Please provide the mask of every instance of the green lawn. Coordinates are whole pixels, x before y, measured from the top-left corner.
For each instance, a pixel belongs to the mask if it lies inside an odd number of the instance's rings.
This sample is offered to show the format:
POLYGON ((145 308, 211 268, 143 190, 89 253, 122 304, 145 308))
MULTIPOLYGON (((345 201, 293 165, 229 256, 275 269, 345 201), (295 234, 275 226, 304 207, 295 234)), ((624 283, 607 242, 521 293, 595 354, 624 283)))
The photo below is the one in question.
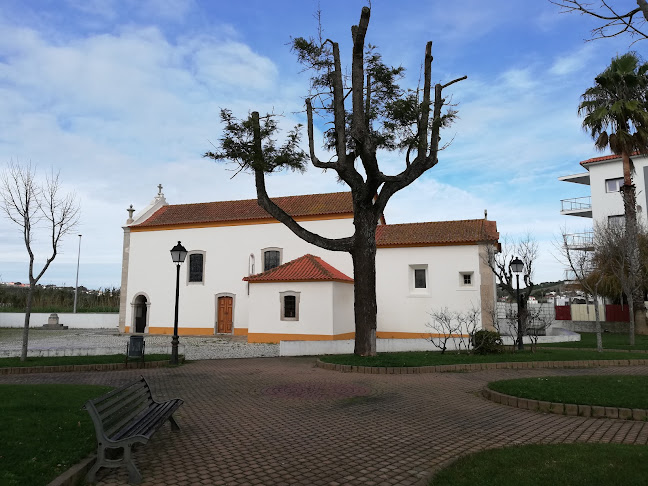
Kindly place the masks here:
POLYGON ((489 383, 488 388, 502 393, 519 397, 553 402, 616 407, 648 409, 648 376, 578 376, 560 377, 546 377, 506 380, 489 383))
MULTIPOLYGON (((22 367, 45 366, 80 365, 89 364, 125 363, 125 354, 117 354, 115 355, 79 356, 49 357, 28 357, 26 361, 22 362, 19 357, 0 358, 0 367, 22 367)), ((162 354, 145 355, 145 361, 166 361, 170 360, 170 355, 162 354)), ((140 361, 131 359, 129 362, 140 361)))
POLYGON ((591 350, 540 349, 533 353, 527 350, 523 352, 508 352, 500 354, 482 355, 457 354, 453 352, 447 352, 443 354, 434 351, 424 352, 381 353, 373 357, 361 357, 354 355, 329 355, 319 357, 323 362, 360 366, 389 367, 410 367, 478 363, 545 361, 603 360, 614 359, 648 359, 648 355, 642 353, 608 352, 599 353, 591 350))
MULTIPOLYGON (((602 333, 602 337, 603 347, 609 349, 648 350, 648 335, 635 335, 635 345, 631 347, 628 343, 629 338, 627 333, 602 333)), ((577 342, 571 342, 544 344, 539 345, 543 347, 584 348, 596 348, 596 333, 581 333, 581 341, 577 342)))
POLYGON ((0 442, 0 484, 7 486, 43 486, 93 451, 96 446, 95 435, 91 420, 87 412, 81 408, 88 399, 97 397, 107 392, 111 388, 98 386, 56 385, 0 385, 0 428, 2 435, 0 442))
POLYGON ((648 476, 648 447, 616 444, 559 444, 557 445, 530 445, 489 450, 467 456, 458 460, 436 475, 428 485, 433 486, 537 486, 557 485, 564 486, 605 486, 610 485, 645 486, 648 476))

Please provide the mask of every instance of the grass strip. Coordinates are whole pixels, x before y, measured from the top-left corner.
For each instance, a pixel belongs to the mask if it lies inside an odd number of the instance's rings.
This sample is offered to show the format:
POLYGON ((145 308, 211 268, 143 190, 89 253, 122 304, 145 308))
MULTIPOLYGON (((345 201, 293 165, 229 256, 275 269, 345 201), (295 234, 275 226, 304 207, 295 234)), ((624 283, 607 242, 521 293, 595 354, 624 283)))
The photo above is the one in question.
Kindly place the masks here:
POLYGON ((110 387, 82 385, 0 385, 0 428, 2 435, 0 442, 0 484, 8 486, 41 486, 49 482, 92 452, 96 445, 94 429, 90 417, 86 411, 81 408, 88 399, 95 398, 109 391, 110 387))
POLYGON ((489 450, 469 455, 456 461, 440 472, 429 482, 429 486, 544 486, 549 485, 572 486, 599 486, 608 485, 645 486, 648 475, 648 447, 636 445, 608 444, 559 444, 557 445, 530 445, 489 450))
POLYGON ((642 353, 612 352, 604 352, 600 353, 590 350, 539 349, 533 352, 527 350, 520 352, 507 352, 499 354, 483 355, 475 355, 463 353, 447 352, 443 354, 434 351, 424 352, 411 352, 381 353, 376 356, 363 357, 354 355, 328 355, 319 357, 324 362, 357 366, 382 367, 411 367, 479 363, 514 362, 543 361, 567 361, 648 359, 647 355, 642 353))
MULTIPOLYGON (((602 339, 603 347, 608 349, 639 350, 648 350, 648 335, 635 335, 635 345, 630 347, 628 333, 602 333, 602 339)), ((596 348, 596 333, 588 333, 582 332, 581 334, 581 340, 577 342, 552 343, 540 344, 541 347, 564 348, 596 348)))
POLYGON ((554 402, 615 407, 648 409, 648 376, 574 376, 564 377, 552 376, 497 381, 487 384, 490 389, 506 394, 524 398, 554 402))
MULTIPOLYGON (((0 358, 0 367, 23 367, 46 366, 81 365, 92 364, 125 363, 125 354, 116 354, 114 355, 79 356, 43 357, 28 357, 24 362, 18 357, 0 358)), ((145 361, 161 361, 170 360, 170 355, 164 354, 151 354, 145 356, 145 361)), ((140 361, 131 359, 129 362, 135 362, 140 361)))

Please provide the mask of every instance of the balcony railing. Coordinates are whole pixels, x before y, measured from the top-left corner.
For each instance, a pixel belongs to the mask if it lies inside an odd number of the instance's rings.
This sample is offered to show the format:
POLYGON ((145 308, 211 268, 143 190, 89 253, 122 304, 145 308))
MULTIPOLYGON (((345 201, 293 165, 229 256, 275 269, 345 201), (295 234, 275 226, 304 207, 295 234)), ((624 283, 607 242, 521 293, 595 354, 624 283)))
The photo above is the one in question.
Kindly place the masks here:
POLYGON ((594 234, 592 230, 588 232, 569 234, 565 235, 565 242, 568 247, 574 249, 579 249, 586 250, 594 248, 594 234))
POLYGON ((561 200, 562 210, 563 212, 591 210, 591 196, 584 196, 586 197, 573 198, 561 200))

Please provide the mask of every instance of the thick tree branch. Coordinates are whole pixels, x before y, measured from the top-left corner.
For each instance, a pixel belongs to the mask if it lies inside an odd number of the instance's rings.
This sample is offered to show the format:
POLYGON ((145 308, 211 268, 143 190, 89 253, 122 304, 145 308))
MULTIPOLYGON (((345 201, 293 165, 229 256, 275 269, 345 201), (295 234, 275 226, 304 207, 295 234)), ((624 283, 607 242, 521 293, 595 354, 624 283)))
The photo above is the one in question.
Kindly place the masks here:
POLYGON ((275 218, 286 226, 300 238, 310 243, 325 249, 333 251, 350 251, 352 247, 352 237, 336 239, 326 238, 307 230, 300 225, 289 215, 281 208, 272 201, 268 195, 265 185, 265 177, 263 159, 263 153, 261 141, 261 132, 258 112, 253 112, 252 117, 254 136, 254 157, 255 161, 253 165, 255 176, 255 181, 257 193, 257 198, 259 205, 275 218))
POLYGON ((315 154, 315 146, 313 124, 313 119, 311 99, 307 97, 306 101, 307 111, 307 126, 309 145, 310 156, 312 164, 316 167, 326 169, 336 169, 339 164, 335 162, 321 162, 315 154))

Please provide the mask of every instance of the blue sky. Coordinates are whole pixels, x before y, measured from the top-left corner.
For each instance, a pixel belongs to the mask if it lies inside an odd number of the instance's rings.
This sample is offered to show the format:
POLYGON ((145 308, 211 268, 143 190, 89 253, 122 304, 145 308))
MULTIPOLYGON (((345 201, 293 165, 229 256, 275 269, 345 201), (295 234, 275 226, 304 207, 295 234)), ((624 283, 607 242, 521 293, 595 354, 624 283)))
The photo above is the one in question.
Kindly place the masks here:
MULTIPOLYGON (((80 283, 89 287, 120 286, 122 230, 130 203, 139 210, 153 198, 160 182, 170 204, 251 198, 256 197, 252 178, 243 174, 231 179, 230 169, 200 157, 220 135, 219 110, 227 106, 241 117, 251 110, 283 114, 282 126, 304 121, 303 102, 309 83, 288 46, 291 36, 315 35, 317 1, 98 0, 2 0, 0 20, 0 163, 32 161, 42 174, 52 168, 60 173, 66 189, 75 191, 80 201, 82 241, 80 283)), ((564 275, 552 243, 566 224, 568 230, 581 231, 592 221, 560 216, 560 199, 588 195, 588 188, 557 181, 558 176, 581 172, 578 162, 597 155, 577 115, 578 98, 615 55, 628 51, 631 40, 623 38, 585 43, 594 20, 574 14, 561 14, 549 1, 481 0, 436 1, 374 0, 367 41, 378 46, 385 62, 408 68, 404 86, 416 87, 427 40, 433 40, 433 82, 445 82, 466 74, 468 79, 452 87, 452 100, 458 104, 459 120, 441 135, 454 143, 440 154, 440 163, 392 199, 384 214, 390 223, 481 218, 487 208, 489 218, 497 221, 500 234, 515 238, 529 231, 541 245, 535 281, 560 280, 564 275)), ((350 61, 350 25, 357 23, 364 0, 332 0, 321 2, 324 34, 340 43, 343 63, 350 61)), ((283 173, 267 178, 271 196, 347 190, 331 175, 312 168, 305 174, 283 173)), ((26 253, 16 226, 0 220, 0 281, 27 281, 26 253)), ((42 282, 74 285, 78 237, 71 235, 42 282)), ((402 153, 381 153, 383 172, 399 172, 404 165, 402 153)), ((45 259, 44 248, 38 245, 38 261, 45 259)), ((631 0, 617 0, 618 5, 635 6, 631 0)), ((644 43, 631 46, 642 55, 644 43)))

